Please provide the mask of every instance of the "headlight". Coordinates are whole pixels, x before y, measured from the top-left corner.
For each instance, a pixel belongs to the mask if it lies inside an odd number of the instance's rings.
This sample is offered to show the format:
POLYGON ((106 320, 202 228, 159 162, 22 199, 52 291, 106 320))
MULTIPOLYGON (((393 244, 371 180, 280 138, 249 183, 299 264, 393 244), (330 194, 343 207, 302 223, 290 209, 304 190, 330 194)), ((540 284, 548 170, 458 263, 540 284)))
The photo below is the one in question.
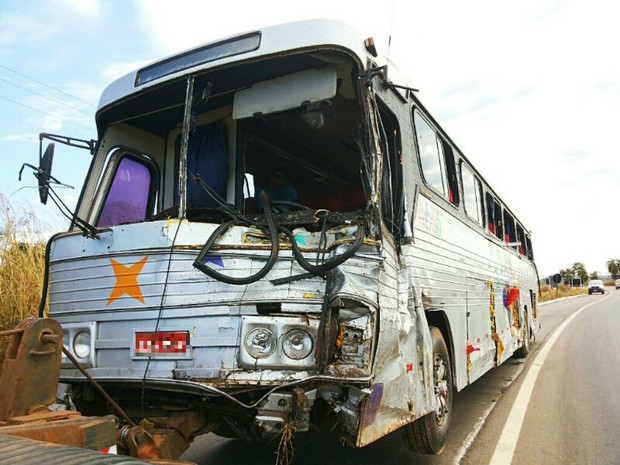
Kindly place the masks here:
POLYGON ((246 350, 253 358, 257 359, 269 357, 275 351, 276 345, 276 339, 273 332, 266 328, 255 328, 247 334, 244 341, 246 350))
POLYGON ((282 349, 285 355, 290 358, 296 360, 300 360, 306 358, 311 354, 313 347, 313 340, 309 333, 300 329, 295 329, 288 332, 284 337, 282 341, 282 349))
POLYGON ((78 358, 87 358, 90 354, 90 349, 91 341, 90 334, 84 331, 80 331, 75 337, 73 343, 73 351, 78 358))

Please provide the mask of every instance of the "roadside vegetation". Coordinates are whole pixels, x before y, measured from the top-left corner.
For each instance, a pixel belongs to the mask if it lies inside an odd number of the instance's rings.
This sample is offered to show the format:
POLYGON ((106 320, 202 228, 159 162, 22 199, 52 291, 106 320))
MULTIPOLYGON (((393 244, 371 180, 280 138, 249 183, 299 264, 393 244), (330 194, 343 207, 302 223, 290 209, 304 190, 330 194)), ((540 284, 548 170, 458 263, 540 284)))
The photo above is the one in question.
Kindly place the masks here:
POLYGON ((611 280, 614 281, 620 276, 620 259, 618 258, 613 258, 607 261, 607 268, 608 270, 611 275, 611 280))
MULTIPOLYGON (((575 262, 572 266, 558 271, 562 279, 562 283, 557 288, 547 285, 541 285, 541 294, 539 300, 541 302, 549 301, 558 298, 586 294, 588 282, 595 279, 603 279, 597 271, 588 274, 585 265, 581 262, 575 262)), ((616 258, 611 258, 606 262, 607 270, 611 274, 611 279, 604 279, 604 286, 614 286, 616 280, 620 275, 620 259, 616 258)))
POLYGON ((560 284, 557 289, 552 287, 548 285, 544 285, 540 286, 541 294, 539 298, 539 302, 544 302, 554 300, 557 298, 561 298, 585 294, 587 294, 587 286, 577 287, 573 287, 560 284))
MULTIPOLYGON (((45 245, 41 226, 32 212, 28 209, 12 207, 5 196, 0 193, 0 331, 11 329, 20 321, 28 316, 37 316, 43 278, 45 245)), ((0 370, 8 340, 7 336, 0 336, 0 370)))

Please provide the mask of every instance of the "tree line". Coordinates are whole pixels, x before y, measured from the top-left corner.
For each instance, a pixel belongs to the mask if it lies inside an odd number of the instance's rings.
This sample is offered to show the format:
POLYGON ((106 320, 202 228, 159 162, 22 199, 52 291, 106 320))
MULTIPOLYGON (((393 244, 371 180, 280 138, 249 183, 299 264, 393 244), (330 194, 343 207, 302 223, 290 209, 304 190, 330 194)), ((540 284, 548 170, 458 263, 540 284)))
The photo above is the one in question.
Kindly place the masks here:
MULTIPOLYGON (((600 274, 596 271, 588 273, 585 266, 582 262, 575 262, 571 267, 559 270, 559 274, 561 275, 564 282, 572 283, 575 276, 578 276, 582 283, 585 283, 593 279, 600 279, 600 274)), ((612 258, 606 262, 608 272, 611 274, 611 279, 616 280, 620 275, 620 258, 612 258)))

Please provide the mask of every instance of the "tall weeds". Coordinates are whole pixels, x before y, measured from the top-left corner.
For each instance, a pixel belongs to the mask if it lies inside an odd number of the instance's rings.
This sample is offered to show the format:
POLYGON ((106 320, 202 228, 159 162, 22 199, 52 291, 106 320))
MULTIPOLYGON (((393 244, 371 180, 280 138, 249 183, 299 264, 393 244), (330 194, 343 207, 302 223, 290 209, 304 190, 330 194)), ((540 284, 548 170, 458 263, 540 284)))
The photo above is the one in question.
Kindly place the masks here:
POLYGON ((585 294, 587 293, 587 287, 570 287, 560 284, 557 289, 551 288, 550 286, 546 285, 541 286, 541 294, 538 302, 544 302, 561 298, 585 294))
MULTIPOLYGON (((0 331, 10 329, 27 316, 37 316, 43 278, 45 244, 41 225, 30 208, 21 208, 11 205, 6 197, 0 192, 0 331)), ((8 338, 0 336, 0 368, 3 360, 8 338)))

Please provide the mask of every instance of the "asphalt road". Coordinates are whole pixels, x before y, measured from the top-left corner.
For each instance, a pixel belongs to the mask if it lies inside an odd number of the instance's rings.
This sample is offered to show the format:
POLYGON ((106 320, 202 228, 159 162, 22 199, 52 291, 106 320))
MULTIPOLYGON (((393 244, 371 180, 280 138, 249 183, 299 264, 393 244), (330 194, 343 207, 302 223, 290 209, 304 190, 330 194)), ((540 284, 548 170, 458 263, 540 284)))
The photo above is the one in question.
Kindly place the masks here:
MULTIPOLYGON (((294 444, 294 465, 393 465, 406 463, 425 464, 489 464, 493 460, 499 439, 513 445, 513 464, 620 464, 620 302, 620 293, 608 288, 605 296, 595 295, 569 299, 538 307, 542 327, 531 346, 531 353, 526 360, 510 359, 455 396, 453 422, 448 443, 443 453, 437 457, 413 454, 405 447, 398 431, 362 449, 345 448, 329 437, 313 437, 309 439, 301 434, 294 444), (587 304, 593 304, 576 315, 555 340, 553 333, 569 318, 587 304), (522 426, 515 431, 513 417, 523 417, 522 426), (513 434, 502 434, 509 418, 513 434), (532 385, 531 397, 525 396, 527 403, 522 403, 528 384, 532 385), (550 350, 541 366, 541 354, 549 349, 544 349, 547 342, 550 350), (538 372, 538 378, 532 383, 530 372, 538 372)), ((223 439, 213 435, 206 435, 198 438, 182 458, 201 465, 274 465, 276 445, 250 445, 238 440, 223 439)), ((503 460, 496 455, 494 464, 507 464, 503 460)))
MULTIPOLYGON (((547 464, 551 465, 580 464, 620 464, 620 293, 608 287, 605 296, 596 295, 577 298, 543 307, 547 322, 547 335, 563 319, 589 303, 593 303, 578 314, 558 337, 542 366, 527 407, 520 432, 515 439, 516 445, 512 464, 547 464)), ((462 464, 488 464, 492 458, 501 433, 519 394, 523 390, 528 373, 524 371, 524 376, 520 376, 504 395, 466 456, 462 464)), ((540 345, 528 360, 527 365, 536 364, 540 345)))

